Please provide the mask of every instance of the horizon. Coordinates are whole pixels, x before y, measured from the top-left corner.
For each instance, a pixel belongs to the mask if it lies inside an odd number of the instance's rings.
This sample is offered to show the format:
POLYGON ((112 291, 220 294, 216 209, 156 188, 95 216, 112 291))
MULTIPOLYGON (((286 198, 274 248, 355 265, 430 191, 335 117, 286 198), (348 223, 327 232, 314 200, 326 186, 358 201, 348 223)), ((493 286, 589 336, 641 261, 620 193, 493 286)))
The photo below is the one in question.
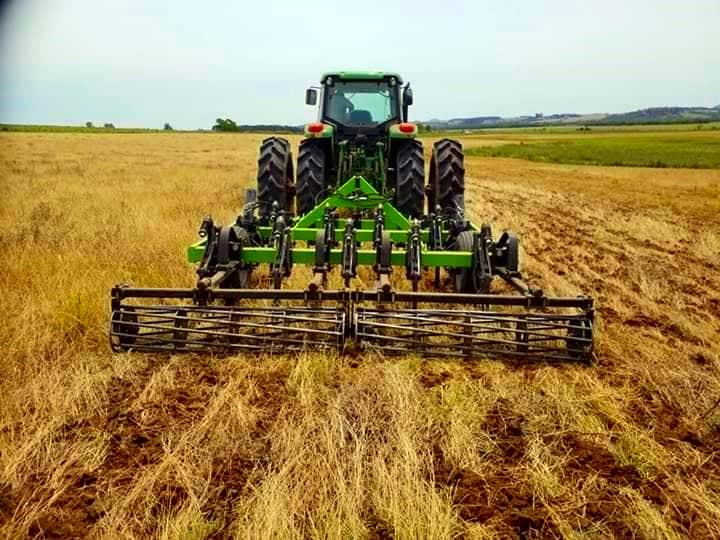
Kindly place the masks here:
MULTIPOLYGON (((673 105, 650 107, 646 107, 632 111, 597 112, 591 113, 578 113, 570 111, 560 112, 541 113, 544 117, 568 115, 576 115, 583 117, 598 115, 620 115, 643 110, 682 108, 687 109, 720 109, 720 104, 713 106, 673 105)), ((448 123, 457 120, 464 120, 476 118, 486 118, 497 117, 504 121, 532 118, 537 113, 527 113, 510 117, 491 114, 466 115, 448 118, 433 117, 421 119, 411 119, 411 122, 419 124, 428 124, 436 122, 448 123)), ((238 126, 263 126, 300 128, 309 122, 293 123, 276 123, 259 121, 252 123, 244 123, 236 122, 238 126)), ((87 121, 80 124, 55 124, 6 122, 0 117, 0 125, 35 126, 62 127, 84 127, 87 121)), ((113 128, 132 129, 162 130, 163 126, 122 125, 118 126, 113 124, 113 128)), ((212 131, 212 126, 208 127, 203 126, 194 128, 190 127, 177 128, 171 125, 173 130, 180 131, 212 131)), ((703 120, 691 119, 681 123, 694 124, 708 122, 703 120)), ((92 128, 103 128, 104 121, 92 122, 92 128)), ((550 123, 546 125, 574 125, 569 123, 562 123, 554 124, 550 123)), ((215 117, 210 124, 214 124, 219 117, 215 117)), ((490 124, 489 128, 496 127, 490 124)), ((224 117, 229 119, 234 120, 234 118, 224 117)))
POLYGON ((561 114, 614 114, 659 107, 717 107, 720 100, 720 3, 706 0, 664 5, 638 0, 629 4, 615 1, 589 6, 560 0, 539 6, 523 0, 501 6, 455 1, 442 6, 416 6, 409 16, 403 7, 372 1, 354 15, 353 27, 363 30, 348 40, 347 19, 329 2, 314 3, 313 9, 284 0, 258 6, 230 6, 215 2, 201 7, 187 1, 147 5, 134 0, 123 6, 80 0, 72 3, 62 0, 5 2, 0 18, 0 122, 11 124, 73 125, 113 123, 116 127, 161 128, 166 121, 177 129, 209 129, 217 117, 234 119, 238 124, 301 125, 315 118, 315 109, 304 105, 302 92, 324 72, 338 67, 383 69, 400 72, 412 85, 417 99, 410 116, 420 122, 489 116, 512 117, 561 114))

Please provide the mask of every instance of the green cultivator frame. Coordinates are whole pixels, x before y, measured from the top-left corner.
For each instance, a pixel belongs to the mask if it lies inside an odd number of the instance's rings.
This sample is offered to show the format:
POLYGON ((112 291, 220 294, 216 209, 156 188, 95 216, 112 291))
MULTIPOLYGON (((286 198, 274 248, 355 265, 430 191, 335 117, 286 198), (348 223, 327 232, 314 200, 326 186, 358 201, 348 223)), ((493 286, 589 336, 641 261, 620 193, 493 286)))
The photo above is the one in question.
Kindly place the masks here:
POLYGON ((593 302, 587 297, 546 297, 542 291, 525 285, 518 271, 518 240, 512 233, 505 233, 494 242, 488 224, 478 228, 453 216, 431 215, 421 220, 408 220, 361 176, 353 177, 306 215, 294 218, 276 208, 264 224, 254 216, 255 192, 249 190, 245 209, 234 225, 218 227, 207 217, 201 226, 201 241, 188 248, 188 261, 200 264, 197 286, 191 289, 146 289, 117 286, 112 291, 111 341, 115 350, 160 351, 233 351, 254 350, 276 352, 356 347, 390 353, 410 353, 463 357, 493 354, 540 357, 546 359, 589 360, 592 349, 593 302), (303 289, 285 289, 281 286, 296 264, 312 267, 312 276, 303 289), (267 265, 273 289, 246 289, 252 271, 267 265), (359 266, 372 267, 375 279, 373 288, 351 288, 359 266), (517 294, 490 294, 490 282, 496 275, 516 290, 517 294), (455 292, 420 292, 421 282, 441 290, 443 273, 448 273, 455 292), (391 283, 391 272, 401 269, 412 290, 395 290, 391 283), (338 268, 345 287, 333 290, 325 289, 332 268, 338 268))
MULTIPOLYGON (((243 210, 232 225, 217 226, 209 216, 200 224, 200 240, 188 249, 188 261, 198 265, 196 286, 186 289, 154 289, 117 286, 112 290, 111 344, 115 351, 213 352, 334 350, 359 349, 383 353, 470 357, 499 354, 533 358, 590 361, 593 343, 593 301, 586 297, 550 297, 523 282, 519 269, 519 239, 507 231, 494 240, 489 224, 478 227, 464 218, 464 161, 461 143, 445 138, 434 143, 427 182, 422 144, 416 137, 418 127, 407 121, 413 93, 397 74, 380 72, 333 72, 321 77, 319 121, 308 125, 299 147, 296 176, 289 141, 278 137, 265 138, 260 149, 257 190, 247 190, 243 210), (505 283, 501 294, 494 283, 505 283)), ((317 104, 317 90, 308 89, 305 103, 317 104)))

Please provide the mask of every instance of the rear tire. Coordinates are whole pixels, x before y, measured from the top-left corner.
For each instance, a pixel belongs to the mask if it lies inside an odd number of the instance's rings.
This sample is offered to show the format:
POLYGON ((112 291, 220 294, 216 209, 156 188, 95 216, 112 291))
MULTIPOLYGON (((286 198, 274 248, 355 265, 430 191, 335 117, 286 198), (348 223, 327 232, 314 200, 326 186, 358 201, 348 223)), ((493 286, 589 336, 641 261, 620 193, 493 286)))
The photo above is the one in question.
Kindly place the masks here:
POLYGON ((497 247, 501 248, 504 253, 500 261, 500 266, 505 266, 508 271, 515 272, 519 272, 519 238, 512 232, 506 230, 501 236, 497 243, 497 247))
MULTIPOLYGON (((488 294, 490 291, 490 281, 481 279, 476 273, 474 268, 461 268, 455 269, 454 276, 454 290, 458 293, 481 294, 488 294)), ((474 235, 472 231, 463 231, 457 237, 455 244, 455 251, 473 251, 474 243, 474 235)))
POLYGON ((411 218, 418 218, 423 215, 424 201, 424 163, 423 148, 420 141, 412 139, 400 143, 396 156, 395 187, 395 193, 393 201, 394 207, 405 216, 411 218))
POLYGON ((307 139, 300 142, 297 171, 297 205, 298 215, 304 215, 315 207, 323 193, 326 185, 327 157, 325 150, 317 140, 307 139))
MULTIPOLYGON (((453 283, 455 292, 460 293, 474 293, 474 282, 472 268, 460 268, 455 270, 453 283)), ((463 231, 458 236, 455 243, 455 251, 472 251, 473 247, 473 234, 469 231, 463 231)))
POLYGON ((434 143, 430 165, 428 187, 428 213, 436 213, 436 206, 440 207, 442 213, 458 213, 464 216, 464 195, 465 187, 464 176, 465 172, 464 165, 464 157, 461 142, 449 139, 443 139, 434 143))
POLYGON ((289 142, 285 138, 270 137, 263 140, 258 161, 258 176, 257 180, 258 190, 259 212, 260 217, 266 217, 270 215, 273 202, 277 202, 280 210, 292 212, 294 200, 293 167, 292 154, 289 142))
MULTIPOLYGON (((247 287, 253 268, 251 264, 246 263, 241 265, 238 269, 234 271, 230 278, 222 282, 219 288, 226 289, 243 289, 247 287)), ((243 247, 249 247, 250 243, 250 238, 248 233, 244 228, 238 227, 233 227, 233 236, 230 241, 233 243, 238 243, 243 247)))

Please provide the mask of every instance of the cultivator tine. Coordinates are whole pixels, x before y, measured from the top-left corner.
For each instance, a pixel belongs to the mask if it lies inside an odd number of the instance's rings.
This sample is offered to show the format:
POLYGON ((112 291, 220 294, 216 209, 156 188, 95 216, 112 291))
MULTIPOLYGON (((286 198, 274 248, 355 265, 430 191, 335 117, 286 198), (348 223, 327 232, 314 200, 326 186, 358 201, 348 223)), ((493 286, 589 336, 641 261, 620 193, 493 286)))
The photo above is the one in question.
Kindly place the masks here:
POLYGON ((342 347, 346 330, 345 312, 339 309, 302 307, 259 307, 171 306, 133 306, 119 306, 113 313, 110 331, 111 343, 114 350, 185 352, 250 350, 273 352, 297 351, 309 349, 337 349, 342 347))
POLYGON ((458 356, 462 357, 503 354, 552 360, 588 360, 592 349, 592 322, 585 314, 563 315, 431 309, 384 310, 358 308, 355 332, 356 337, 365 347, 378 350, 384 353, 415 353, 432 356, 458 356))

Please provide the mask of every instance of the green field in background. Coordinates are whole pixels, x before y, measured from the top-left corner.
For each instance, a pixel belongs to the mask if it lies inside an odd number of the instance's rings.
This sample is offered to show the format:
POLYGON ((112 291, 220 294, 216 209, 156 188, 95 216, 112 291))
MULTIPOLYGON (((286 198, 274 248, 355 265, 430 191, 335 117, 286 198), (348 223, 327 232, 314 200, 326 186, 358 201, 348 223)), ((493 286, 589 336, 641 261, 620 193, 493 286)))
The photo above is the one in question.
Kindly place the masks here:
POLYGON ((614 166, 665 167, 690 168, 720 168, 720 132, 704 134, 693 132, 683 133, 671 131, 666 134, 654 133, 650 135, 621 133, 598 136, 581 133, 559 137, 517 139, 507 138, 508 143, 497 146, 477 146, 466 150, 466 155, 473 156, 515 158, 541 162, 614 166))

